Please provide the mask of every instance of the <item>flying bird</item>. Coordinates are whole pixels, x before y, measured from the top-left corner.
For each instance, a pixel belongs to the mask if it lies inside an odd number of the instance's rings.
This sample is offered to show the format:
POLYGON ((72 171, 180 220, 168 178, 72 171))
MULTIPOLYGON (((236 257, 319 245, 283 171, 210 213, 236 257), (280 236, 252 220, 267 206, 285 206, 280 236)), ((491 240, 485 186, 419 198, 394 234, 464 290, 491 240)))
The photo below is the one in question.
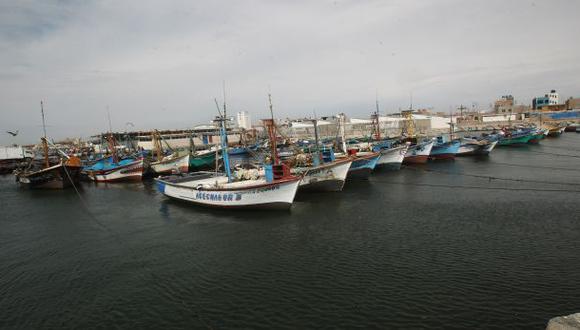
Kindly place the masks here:
POLYGON ((14 132, 10 131, 6 131, 7 133, 13 136, 13 137, 18 135, 19 131, 17 130, 14 132))

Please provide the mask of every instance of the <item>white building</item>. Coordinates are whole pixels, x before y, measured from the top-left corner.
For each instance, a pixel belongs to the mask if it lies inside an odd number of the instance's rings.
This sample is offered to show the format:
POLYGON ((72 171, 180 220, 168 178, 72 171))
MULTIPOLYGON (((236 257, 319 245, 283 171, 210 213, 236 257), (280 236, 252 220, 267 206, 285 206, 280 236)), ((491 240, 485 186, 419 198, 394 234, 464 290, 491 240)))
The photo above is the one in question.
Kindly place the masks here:
POLYGON ((559 94, 555 91, 557 90, 551 90, 550 93, 546 94, 546 96, 548 99, 549 105, 554 105, 559 104, 559 94))
POLYGON ((237 124, 239 128, 242 128, 248 130, 252 128, 250 115, 249 114, 247 111, 241 111, 237 113, 237 124))

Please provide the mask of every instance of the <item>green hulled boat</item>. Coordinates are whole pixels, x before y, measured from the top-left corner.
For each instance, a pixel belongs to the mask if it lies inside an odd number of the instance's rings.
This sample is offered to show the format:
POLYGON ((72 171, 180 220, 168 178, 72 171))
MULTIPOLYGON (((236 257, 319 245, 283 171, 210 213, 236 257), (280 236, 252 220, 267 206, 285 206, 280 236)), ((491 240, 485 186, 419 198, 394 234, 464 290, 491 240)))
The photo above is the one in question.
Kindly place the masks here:
POLYGON ((197 153, 191 156, 189 160, 189 170, 191 171, 210 168, 215 168, 216 154, 215 150, 210 152, 205 152, 197 153))
POLYGON ((524 134, 526 135, 510 136, 505 136, 499 139, 498 144, 498 146, 519 145, 526 144, 535 137, 535 134, 524 134))

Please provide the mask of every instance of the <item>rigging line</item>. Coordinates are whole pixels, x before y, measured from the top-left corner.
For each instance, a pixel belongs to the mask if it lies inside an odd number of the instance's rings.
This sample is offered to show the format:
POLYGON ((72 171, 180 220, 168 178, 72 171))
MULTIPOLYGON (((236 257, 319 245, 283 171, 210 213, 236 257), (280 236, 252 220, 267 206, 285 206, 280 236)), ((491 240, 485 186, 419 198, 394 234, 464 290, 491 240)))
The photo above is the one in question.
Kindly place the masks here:
POLYGON ((575 151, 580 152, 580 149, 571 148, 567 147, 562 147, 548 146, 548 148, 553 149, 557 149, 569 151, 575 151))
MULTIPOLYGON (((117 240, 119 244, 123 245, 130 253, 130 255, 134 262, 147 272, 150 277, 155 280, 153 284, 165 290, 160 284, 159 278, 148 268, 144 261, 140 261, 136 256, 135 250, 130 246, 123 241, 120 236, 102 222, 89 210, 88 205, 85 200, 80 193, 69 172, 65 164, 63 164, 63 168, 70 182, 73 187, 76 194, 79 199, 82 206, 85 211, 93 221, 106 231, 117 240)), ((201 308, 194 303, 194 306, 199 310, 196 314, 198 319, 206 328, 211 329, 213 328, 202 318, 201 312, 201 308)))
POLYGON ((575 171, 580 172, 580 169, 564 168, 560 167, 542 166, 533 165, 519 164, 508 163, 496 162, 492 162, 491 165, 501 165, 517 167, 530 168, 553 169, 552 170, 573 171, 575 171))
POLYGON ((567 155, 563 154, 553 153, 538 151, 527 150, 527 152, 542 154, 558 156, 563 157, 580 158, 580 155, 567 155))
POLYGON ((519 182, 537 183, 559 185, 580 186, 580 183, 558 182, 554 182, 538 180, 519 179, 509 178, 495 177, 491 176, 481 175, 462 173, 455 173, 443 171, 440 171, 432 169, 425 169, 415 168, 407 166, 403 167, 421 171, 428 172, 439 173, 449 175, 454 175, 471 177, 487 179, 491 181, 492 180, 510 181, 519 182))
MULTIPOLYGON (((444 188, 467 189, 473 189, 492 190, 515 191, 522 191, 545 192, 565 192, 580 193, 580 190, 562 189, 546 189, 524 188, 496 187, 475 186, 457 185, 434 184, 420 183, 412 183, 378 180, 374 179, 368 180, 371 182, 375 182, 389 184, 410 186, 409 185, 415 186, 436 187, 444 188)), ((364 181, 363 179, 358 181, 364 181)))

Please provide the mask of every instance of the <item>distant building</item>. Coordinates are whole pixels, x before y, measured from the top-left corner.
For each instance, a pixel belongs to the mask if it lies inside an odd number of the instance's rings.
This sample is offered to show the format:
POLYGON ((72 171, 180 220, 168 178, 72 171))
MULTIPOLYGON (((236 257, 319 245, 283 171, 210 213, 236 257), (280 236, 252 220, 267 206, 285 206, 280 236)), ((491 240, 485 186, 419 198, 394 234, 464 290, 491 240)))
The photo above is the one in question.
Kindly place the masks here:
POLYGON ((513 112, 513 108, 515 103, 514 99, 512 95, 504 95, 499 99, 494 102, 494 109, 495 113, 501 114, 505 113, 509 113, 513 112))
POLYGON ((567 99, 565 103, 566 107, 564 107, 568 110, 571 110, 580 109, 580 98, 575 98, 569 97, 571 98, 567 99))
MULTIPOLYGON (((541 97, 537 97, 532 100, 532 106, 534 110, 542 110, 547 106, 555 106, 559 105, 559 94, 555 91, 557 90, 552 90, 548 93, 541 97)), ((552 107, 555 108, 560 108, 558 107, 552 107)))
POLYGON ((247 111, 241 111, 237 113, 237 124, 239 128, 243 128, 244 129, 249 130, 252 128, 250 115, 249 114, 247 111))

